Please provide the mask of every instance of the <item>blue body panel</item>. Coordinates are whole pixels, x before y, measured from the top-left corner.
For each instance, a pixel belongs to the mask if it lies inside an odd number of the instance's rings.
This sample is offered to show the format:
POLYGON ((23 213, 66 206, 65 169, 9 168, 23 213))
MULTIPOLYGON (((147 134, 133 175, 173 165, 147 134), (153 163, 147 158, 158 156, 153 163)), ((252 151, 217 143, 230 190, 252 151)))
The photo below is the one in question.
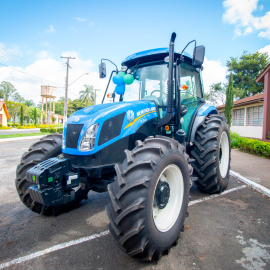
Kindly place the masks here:
POLYGON ((214 114, 218 114, 218 112, 215 106, 214 106, 206 103, 202 105, 199 110, 197 114, 197 116, 203 116, 207 115, 211 113, 214 114))
MULTIPOLYGON (((164 53, 169 53, 169 48, 167 47, 165 48, 158 48, 144 51, 133 54, 125 58, 122 62, 123 63, 127 61, 132 60, 138 58, 147 56, 152 55, 164 53)), ((185 52, 182 54, 188 57, 191 58, 192 58, 191 55, 185 52)), ((176 50, 175 49, 175 53, 181 54, 180 53, 180 51, 176 50)))
POLYGON ((67 154, 78 155, 89 155, 93 154, 97 152, 103 148, 122 138, 130 135, 135 133, 138 128, 144 123, 150 119, 158 117, 156 110, 156 106, 154 102, 148 101, 132 101, 130 102, 119 102, 104 104, 97 105, 88 107, 80 110, 71 115, 65 125, 64 130, 64 139, 66 142, 66 133, 68 124, 84 124, 82 129, 78 140, 77 149, 71 148, 62 148, 62 152, 67 154), (127 111, 131 109, 134 113, 134 120, 131 124, 127 119, 127 114, 125 115, 120 135, 103 144, 98 146, 99 137, 103 122, 117 115, 127 111), (96 138, 95 146, 92 150, 88 151, 79 151, 79 145, 83 135, 89 127, 94 124, 99 124, 99 126, 96 138), (74 122, 75 118, 79 118, 78 122, 74 122))

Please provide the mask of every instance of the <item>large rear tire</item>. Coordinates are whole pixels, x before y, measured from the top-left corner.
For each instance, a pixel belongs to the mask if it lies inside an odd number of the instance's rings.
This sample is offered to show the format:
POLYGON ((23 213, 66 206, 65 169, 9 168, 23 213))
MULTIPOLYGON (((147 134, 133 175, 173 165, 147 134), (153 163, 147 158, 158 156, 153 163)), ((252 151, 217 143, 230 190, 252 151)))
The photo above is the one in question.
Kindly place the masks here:
POLYGON ((185 153, 184 147, 175 140, 162 136, 148 137, 144 142, 136 141, 136 147, 131 151, 125 150, 126 158, 123 163, 115 166, 117 177, 114 183, 108 185, 108 191, 112 202, 105 207, 110 221, 109 228, 110 232, 118 245, 122 250, 132 256, 138 257, 148 261, 155 260, 159 260, 163 253, 168 253, 172 245, 176 244, 186 216, 189 199, 190 181, 190 176, 192 173, 192 168, 188 163, 189 156, 185 153))
POLYGON ((34 143, 30 146, 29 150, 22 155, 20 163, 17 167, 15 183, 17 191, 21 200, 25 206, 34 212, 41 214, 48 215, 52 214, 56 215, 63 210, 67 210, 76 205, 80 203, 83 199, 87 199, 87 195, 88 191, 78 188, 75 193, 75 199, 69 203, 57 206, 46 206, 32 200, 32 199, 29 193, 29 187, 35 184, 27 182, 26 176, 26 172, 32 167, 38 164, 43 161, 53 157, 57 157, 61 153, 62 135, 56 133, 45 136, 38 141, 34 143))
POLYGON ((229 182, 229 175, 231 155, 230 136, 229 127, 225 118, 225 117, 218 115, 209 115, 205 120, 198 128, 195 134, 194 149, 190 152, 196 161, 193 165, 194 171, 194 175, 199 178, 195 183, 198 188, 208 193, 219 193, 225 190, 229 182))

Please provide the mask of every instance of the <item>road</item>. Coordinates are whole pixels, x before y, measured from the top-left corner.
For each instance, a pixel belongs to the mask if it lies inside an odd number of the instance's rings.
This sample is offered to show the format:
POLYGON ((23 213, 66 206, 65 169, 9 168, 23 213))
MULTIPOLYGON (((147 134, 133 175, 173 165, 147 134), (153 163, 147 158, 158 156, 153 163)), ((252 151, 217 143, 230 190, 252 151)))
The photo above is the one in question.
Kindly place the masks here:
POLYGON ((32 129, 14 129, 4 130, 0 130, 0 135, 4 135, 17 134, 35 133, 39 133, 40 131, 40 129, 39 128, 36 128, 32 129))
POLYGON ((116 245, 111 235, 107 233, 108 220, 104 209, 109 200, 108 193, 101 193, 89 192, 87 201, 83 201, 78 208, 62 214, 56 217, 37 215, 24 207, 17 195, 14 184, 15 170, 21 156, 35 140, 0 143, 0 268, 2 264, 24 256, 31 256, 38 251, 43 251, 35 258, 5 267, 5 269, 132 269, 219 269, 270 269, 270 202, 260 194, 251 190, 231 177, 228 192, 220 196, 212 197, 199 191, 193 186, 191 190, 191 202, 188 209, 189 215, 185 222, 185 231, 181 233, 178 245, 172 248, 169 255, 164 255, 159 262, 146 263, 130 257, 122 252, 116 245), (52 252, 48 252, 44 250, 66 242, 69 242, 52 252), (85 242, 69 244, 71 240, 81 239, 83 237, 88 237, 85 242), (98 236, 94 239, 93 235, 105 232, 103 236, 98 236))

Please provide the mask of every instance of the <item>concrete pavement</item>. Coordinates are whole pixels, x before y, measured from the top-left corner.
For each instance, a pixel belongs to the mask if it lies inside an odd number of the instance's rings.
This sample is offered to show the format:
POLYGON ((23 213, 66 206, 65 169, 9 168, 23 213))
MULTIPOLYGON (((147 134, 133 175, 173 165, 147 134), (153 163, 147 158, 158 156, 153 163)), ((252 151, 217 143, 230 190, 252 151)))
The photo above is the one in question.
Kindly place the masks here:
POLYGON ((243 176, 254 182, 259 184, 267 188, 268 189, 270 189, 270 159, 268 159, 256 156, 239 151, 235 149, 232 149, 231 154, 231 170, 241 174, 243 176))
POLYGON ((47 217, 33 213, 22 204, 17 194, 14 183, 15 171, 21 156, 35 140, 28 140, 0 144, 0 269, 118 269, 164 269, 168 270, 173 269, 270 269, 270 241, 269 237, 270 225, 270 201, 259 194, 251 190, 231 177, 227 190, 232 192, 213 197, 200 191, 194 186, 191 190, 191 203, 188 209, 189 215, 185 222, 186 231, 181 233, 178 245, 172 248, 169 256, 163 256, 159 262, 146 263, 132 258, 123 253, 116 245, 110 234, 105 234, 97 238, 91 236, 107 231, 108 220, 104 208, 109 201, 108 193, 101 194, 90 191, 88 195, 88 200, 82 202, 78 208, 62 214, 56 217, 47 217), (29 260, 7 266, 3 264, 26 255, 29 260), (87 236, 91 240, 72 245, 64 244, 87 236), (43 251, 60 244, 63 248, 48 253, 43 251), (41 251, 39 256, 31 259, 32 255, 37 251, 41 251))

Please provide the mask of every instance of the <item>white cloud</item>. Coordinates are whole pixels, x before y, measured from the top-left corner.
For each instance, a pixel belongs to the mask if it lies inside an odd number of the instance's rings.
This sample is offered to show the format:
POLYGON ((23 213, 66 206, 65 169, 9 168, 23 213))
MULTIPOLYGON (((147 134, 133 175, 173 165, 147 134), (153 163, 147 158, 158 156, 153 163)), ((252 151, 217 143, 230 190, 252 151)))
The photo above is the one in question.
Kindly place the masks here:
POLYGON ((52 54, 50 52, 43 50, 39 52, 36 54, 37 59, 41 59, 52 58, 52 54))
POLYGON ((89 23, 89 27, 93 27, 94 26, 94 22, 90 22, 92 23, 89 23))
POLYGON ((226 0, 222 3, 225 9, 225 13, 223 15, 223 21, 226 23, 232 24, 236 26, 235 33, 234 37, 251 33, 254 31, 259 31, 258 36, 270 39, 270 12, 266 12, 264 16, 253 16, 253 12, 262 10, 264 6, 260 5, 258 8, 258 0, 226 0))
POLYGON ((221 61, 217 60, 217 61, 212 60, 208 60, 205 56, 205 58, 203 66, 204 68, 201 74, 203 79, 204 89, 205 93, 209 93, 210 89, 210 86, 214 83, 218 83, 220 82, 225 83, 226 81, 227 67, 222 65, 221 61))
POLYGON ((270 44, 258 50, 260 53, 268 53, 268 54, 270 58, 270 44))
POLYGON ((80 22, 83 22, 87 20, 84 18, 77 17, 77 18, 74 19, 78 21, 80 22))
MULTIPOLYGON (((50 58, 48 53, 47 58, 41 57, 31 65, 27 66, 26 68, 22 68, 14 66, 16 70, 6 67, 0 67, 0 82, 5 81, 11 82, 22 96, 26 99, 32 99, 37 105, 41 100, 40 94, 42 85, 51 85, 59 87, 56 92, 57 98, 64 96, 64 90, 66 74, 66 63, 65 59, 61 59, 57 60, 50 58), (28 73, 37 77, 27 75, 28 73), (47 81, 41 79, 43 79, 49 80, 47 81)), ((69 71, 69 84, 73 83, 69 88, 69 92, 68 97, 72 99, 79 98, 79 92, 84 89, 84 84, 93 85, 95 89, 101 89, 101 91, 97 91, 97 103, 101 103, 108 80, 105 79, 101 80, 98 73, 98 67, 93 65, 93 63, 90 59, 86 60, 81 59, 78 53, 73 51, 74 52, 63 52, 62 55, 76 57, 76 59, 70 61, 70 66, 72 67, 69 71), (89 73, 89 75, 85 75, 83 76, 75 82, 75 80, 85 73, 89 73)), ((45 57, 47 52, 42 51, 37 53, 45 57)))
POLYGON ((47 30, 44 32, 48 33, 51 33, 55 31, 55 29, 53 25, 50 25, 49 29, 45 29, 47 30))

